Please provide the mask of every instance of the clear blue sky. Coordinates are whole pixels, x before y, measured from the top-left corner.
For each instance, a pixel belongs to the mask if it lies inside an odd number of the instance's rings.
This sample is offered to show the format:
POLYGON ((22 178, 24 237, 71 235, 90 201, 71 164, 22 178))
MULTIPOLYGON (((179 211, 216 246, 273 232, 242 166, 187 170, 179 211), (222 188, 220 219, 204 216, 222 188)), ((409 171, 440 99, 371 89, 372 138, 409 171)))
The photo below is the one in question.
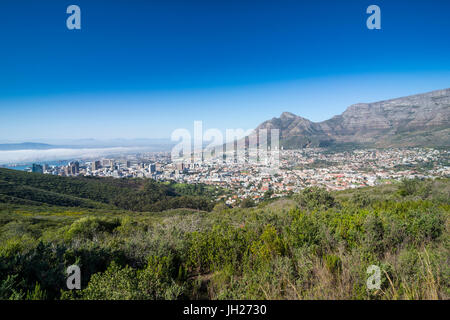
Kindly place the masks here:
POLYGON ((450 87, 450 1, 345 0, 337 1, 252 1, 248 0, 206 1, 121 1, 73 0, 67 1, 1 0, 0 8, 0 141, 29 140, 33 138, 156 138, 169 137, 172 130, 182 127, 192 129, 194 120, 203 120, 205 128, 250 128, 286 110, 316 121, 325 120, 344 111, 348 105, 359 102, 369 102, 450 87), (71 4, 80 5, 82 14, 82 30, 74 31, 66 29, 66 7, 71 4), (381 7, 382 30, 367 30, 365 9, 373 3, 381 7))

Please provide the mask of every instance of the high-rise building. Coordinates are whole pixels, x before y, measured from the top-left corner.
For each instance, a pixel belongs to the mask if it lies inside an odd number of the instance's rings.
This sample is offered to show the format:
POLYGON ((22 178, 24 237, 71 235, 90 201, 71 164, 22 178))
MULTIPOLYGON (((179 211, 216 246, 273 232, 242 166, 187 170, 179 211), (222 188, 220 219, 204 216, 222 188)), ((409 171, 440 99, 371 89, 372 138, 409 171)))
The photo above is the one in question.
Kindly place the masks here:
POLYGON ((96 171, 96 170, 100 169, 101 165, 100 161, 96 161, 92 162, 92 171, 96 171))
POLYGON ((41 174, 43 173, 43 169, 42 165, 33 163, 32 166, 32 172, 37 173, 41 173, 41 174))
POLYGON ((72 174, 78 174, 79 172, 79 162, 77 161, 70 163, 71 169, 72 174))
POLYGON ((102 166, 104 167, 108 167, 113 168, 114 166, 114 160, 110 159, 105 159, 103 160, 102 161, 102 166))
POLYGON ((185 166, 184 162, 178 162, 180 163, 176 163, 176 169, 179 171, 184 171, 186 167, 185 166))
POLYGON ((77 175, 79 172, 79 162, 77 161, 73 162, 69 162, 66 173, 69 175, 77 175))
POLYGON ((155 173, 156 171, 156 165, 154 164, 149 164, 149 173, 155 173))
POLYGON ((155 165, 157 173, 158 172, 162 172, 163 170, 163 165, 160 163, 156 163, 155 165))

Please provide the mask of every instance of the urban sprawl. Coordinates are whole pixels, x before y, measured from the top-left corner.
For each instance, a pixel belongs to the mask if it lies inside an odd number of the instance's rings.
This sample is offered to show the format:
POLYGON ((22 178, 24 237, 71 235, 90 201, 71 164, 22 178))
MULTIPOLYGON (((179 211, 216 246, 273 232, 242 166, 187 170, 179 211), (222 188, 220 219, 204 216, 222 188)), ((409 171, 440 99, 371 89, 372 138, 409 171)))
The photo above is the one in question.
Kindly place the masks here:
POLYGON ((341 152, 333 152, 316 147, 296 150, 280 150, 278 166, 258 162, 240 161, 219 161, 213 158, 194 162, 171 162, 171 153, 156 152, 116 156, 103 159, 71 161, 67 165, 59 166, 43 164, 34 164, 27 170, 35 172, 64 176, 85 176, 127 178, 150 178, 161 181, 173 181, 181 183, 210 185, 226 189, 230 192, 220 196, 228 205, 233 205, 248 197, 257 202, 268 195, 272 197, 282 196, 312 186, 324 187, 330 190, 339 190, 390 183, 400 179, 450 177, 449 150, 442 150, 426 148, 402 148, 357 150, 341 152))

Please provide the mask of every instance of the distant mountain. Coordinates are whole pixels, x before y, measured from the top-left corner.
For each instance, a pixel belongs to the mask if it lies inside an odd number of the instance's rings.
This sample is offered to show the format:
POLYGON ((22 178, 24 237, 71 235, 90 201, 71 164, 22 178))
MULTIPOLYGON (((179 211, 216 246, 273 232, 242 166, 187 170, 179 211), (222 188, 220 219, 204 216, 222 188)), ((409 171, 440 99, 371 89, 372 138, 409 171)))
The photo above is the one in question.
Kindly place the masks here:
POLYGON ((343 113, 323 122, 313 122, 289 112, 282 113, 280 117, 266 121, 257 127, 257 129, 280 129, 280 144, 286 148, 291 148, 341 145, 345 144, 376 147, 426 146, 430 147, 443 146, 450 146, 450 89, 444 89, 400 98, 372 103, 360 103, 352 105, 343 113))
POLYGON ((12 143, 0 143, 0 150, 29 150, 52 149, 58 149, 97 148, 120 147, 151 147, 158 151, 164 151, 169 150, 175 144, 169 139, 148 139, 144 138, 136 139, 118 139, 101 140, 91 139, 50 139, 36 140, 37 141, 42 141, 48 143, 34 142, 12 143))
POLYGON ((22 143, 0 144, 0 150, 38 150, 51 149, 55 147, 49 144, 39 143, 25 142, 23 143, 22 143))

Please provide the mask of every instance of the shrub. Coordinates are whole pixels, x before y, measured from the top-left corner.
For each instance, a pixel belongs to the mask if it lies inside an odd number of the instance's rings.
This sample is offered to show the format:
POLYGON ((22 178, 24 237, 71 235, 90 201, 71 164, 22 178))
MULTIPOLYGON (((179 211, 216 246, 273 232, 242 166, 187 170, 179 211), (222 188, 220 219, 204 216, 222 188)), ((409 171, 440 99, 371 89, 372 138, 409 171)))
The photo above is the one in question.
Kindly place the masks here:
POLYGON ((65 235, 66 240, 71 240, 75 238, 92 239, 97 236, 104 232, 111 233, 114 229, 120 225, 120 221, 118 219, 110 220, 105 218, 89 217, 84 217, 74 222, 70 227, 65 235))
POLYGON ((369 251, 374 253, 380 255, 384 253, 384 245, 383 240, 384 234, 384 230, 382 222, 378 215, 374 214, 369 214, 366 218, 364 225, 364 242, 365 246, 369 251))
POLYGON ((415 194, 419 188, 419 180, 417 179, 408 179, 404 178, 406 179, 402 179, 401 183, 399 187, 398 192, 402 197, 410 196, 415 194))
POLYGON ((334 207, 337 204, 334 197, 326 189, 317 187, 312 187, 302 190, 301 192, 296 198, 299 204, 302 208, 311 209, 309 210, 318 209, 325 209, 334 207))
POLYGON ((147 268, 140 270, 136 270, 128 266, 122 268, 113 261, 104 273, 98 273, 93 275, 86 289, 82 290, 79 295, 80 298, 90 300, 136 300, 149 299, 153 300, 158 299, 177 299, 182 293, 183 288, 175 283, 170 275, 170 267, 169 260, 166 256, 159 259, 152 257, 149 261, 147 268))
POLYGON ((240 207, 243 208, 248 208, 255 207, 256 204, 255 203, 251 198, 245 198, 245 200, 244 198, 240 204, 240 207))
POLYGON ((273 256, 281 255, 285 253, 286 249, 286 246, 283 240, 279 237, 275 228, 271 225, 267 225, 264 230, 259 239, 251 245, 250 249, 257 263, 269 261, 273 256))

